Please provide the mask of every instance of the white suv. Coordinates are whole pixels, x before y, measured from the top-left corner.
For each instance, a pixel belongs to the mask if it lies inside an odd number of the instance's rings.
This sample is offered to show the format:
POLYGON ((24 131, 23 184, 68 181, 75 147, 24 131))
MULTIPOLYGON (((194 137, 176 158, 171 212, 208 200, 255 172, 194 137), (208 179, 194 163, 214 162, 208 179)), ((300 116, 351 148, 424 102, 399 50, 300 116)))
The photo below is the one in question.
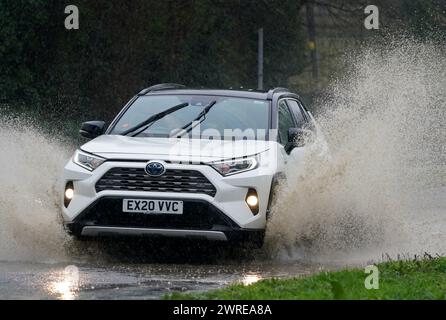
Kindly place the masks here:
POLYGON ((80 134, 93 140, 81 146, 64 168, 65 187, 62 212, 65 226, 68 232, 76 237, 143 236, 181 237, 222 241, 250 242, 258 245, 262 245, 274 187, 284 171, 284 167, 290 154, 304 150, 309 136, 314 136, 316 128, 312 115, 307 111, 298 95, 291 93, 286 89, 278 88, 266 92, 222 90, 192 90, 173 84, 162 84, 145 89, 131 99, 106 130, 104 122, 98 121, 83 123, 80 134))

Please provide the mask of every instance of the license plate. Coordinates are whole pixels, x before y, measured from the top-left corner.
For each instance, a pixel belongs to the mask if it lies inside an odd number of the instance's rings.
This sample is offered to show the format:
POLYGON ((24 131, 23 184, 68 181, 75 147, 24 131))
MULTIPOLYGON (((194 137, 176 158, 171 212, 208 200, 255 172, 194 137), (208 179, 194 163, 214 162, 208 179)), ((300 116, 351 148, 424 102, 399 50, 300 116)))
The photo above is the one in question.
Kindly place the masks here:
POLYGON ((130 213, 156 214, 183 214, 183 201, 159 200, 135 199, 123 199, 123 212, 130 213))

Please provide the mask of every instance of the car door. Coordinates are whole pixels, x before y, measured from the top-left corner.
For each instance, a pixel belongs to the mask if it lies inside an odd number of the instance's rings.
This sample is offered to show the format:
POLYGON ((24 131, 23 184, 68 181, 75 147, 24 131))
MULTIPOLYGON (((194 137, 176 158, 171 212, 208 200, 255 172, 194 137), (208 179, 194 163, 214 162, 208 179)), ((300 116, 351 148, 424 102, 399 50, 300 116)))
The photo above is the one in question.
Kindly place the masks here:
MULTIPOLYGON (((313 116, 306 109, 301 101, 294 99, 288 99, 287 102, 291 109, 298 127, 305 130, 310 130, 313 134, 315 138, 318 142, 316 146, 320 151, 314 154, 325 159, 329 159, 330 155, 329 148, 324 136, 318 126, 313 116)), ((296 150, 295 153, 302 153, 309 145, 303 148, 296 148, 302 150, 296 150)))
POLYGON ((296 128, 300 125, 303 125, 302 121, 299 125, 296 119, 297 118, 293 115, 293 111, 288 103, 288 99, 279 100, 278 107, 278 136, 279 142, 282 146, 281 151, 282 156, 285 163, 286 163, 291 159, 297 160, 303 157, 305 147, 293 149, 289 154, 285 151, 285 146, 288 142, 288 130, 291 128, 296 128))
POLYGON ((278 135, 279 143, 283 146, 287 145, 288 139, 288 130, 291 128, 295 127, 295 123, 294 118, 288 105, 286 101, 286 99, 283 99, 279 101, 278 106, 278 135))
MULTIPOLYGON (((295 128, 302 129, 306 129, 308 126, 308 120, 306 115, 303 110, 299 101, 291 98, 286 98, 286 102, 292 116, 294 125, 292 126, 295 128)), ((303 147, 295 148, 290 152, 289 156, 294 160, 301 160, 305 154, 306 146, 303 147)))

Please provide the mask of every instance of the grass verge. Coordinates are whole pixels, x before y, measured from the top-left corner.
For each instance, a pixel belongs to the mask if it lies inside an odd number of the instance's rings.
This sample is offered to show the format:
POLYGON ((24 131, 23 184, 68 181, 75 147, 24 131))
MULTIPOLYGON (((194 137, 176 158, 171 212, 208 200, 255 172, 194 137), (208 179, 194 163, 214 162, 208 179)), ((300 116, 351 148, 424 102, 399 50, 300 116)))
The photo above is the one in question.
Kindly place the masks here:
POLYGON ((245 300, 312 299, 380 299, 390 300, 411 299, 419 300, 424 299, 446 299, 446 258, 430 258, 421 260, 417 259, 406 261, 394 261, 378 264, 379 274, 379 289, 366 290, 364 283, 367 276, 363 269, 355 269, 321 273, 309 276, 289 279, 270 279, 261 281, 249 286, 245 286, 241 284, 235 284, 223 289, 195 294, 189 294, 175 293, 164 298, 169 299, 183 299, 187 300, 206 299, 232 300, 236 299, 245 300))

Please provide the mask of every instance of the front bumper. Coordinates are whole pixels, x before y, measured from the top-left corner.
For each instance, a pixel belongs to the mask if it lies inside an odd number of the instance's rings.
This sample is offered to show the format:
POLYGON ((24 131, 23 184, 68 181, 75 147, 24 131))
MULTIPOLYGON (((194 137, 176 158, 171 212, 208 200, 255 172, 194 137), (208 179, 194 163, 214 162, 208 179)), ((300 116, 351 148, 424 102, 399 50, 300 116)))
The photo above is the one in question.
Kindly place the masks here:
MULTIPOLYGON (((79 224, 85 213, 91 211, 99 212, 110 210, 123 218, 121 213, 122 199, 134 198, 141 199, 181 200, 190 207, 191 219, 202 224, 210 224, 203 212, 207 211, 218 212, 216 216, 233 222, 229 227, 244 229, 261 230, 265 228, 266 222, 266 214, 272 178, 274 171, 258 169, 228 177, 223 177, 212 168, 206 165, 178 164, 166 162, 165 167, 169 170, 197 170, 215 186, 216 191, 215 195, 200 193, 183 192, 176 190, 143 190, 139 188, 132 188, 128 190, 121 190, 97 189, 98 183, 110 170, 117 168, 144 168, 147 162, 113 161, 107 161, 94 171, 90 172, 69 161, 65 167, 64 174, 64 183, 72 183, 74 187, 74 197, 67 206, 62 206, 62 216, 65 224, 79 224), (254 215, 245 202, 246 194, 250 188, 255 189, 259 196, 259 213, 254 215), (106 199, 118 199, 119 205, 112 201, 102 201, 106 199), (197 207, 196 203, 201 203, 201 207, 197 207), (97 205, 96 211, 91 209, 97 205)), ((161 226, 154 221, 154 225, 133 225, 134 222, 144 218, 133 216, 128 225, 119 225, 123 227, 166 228, 166 224, 161 226)), ((174 223, 167 227, 173 229, 185 229, 184 225, 174 223)), ((186 229, 203 230, 193 225, 188 225, 186 229)), ((176 220, 171 215, 167 215, 169 221, 176 220)), ((223 225, 220 223, 213 223, 213 225, 223 225)), ((104 225, 110 227, 110 223, 104 225)))
MULTIPOLYGON (((174 199, 184 201, 183 215, 126 213, 122 211, 122 203, 123 197, 115 196, 101 197, 92 204, 71 222, 65 223, 66 229, 73 235, 80 237, 113 237, 117 236, 168 237, 176 237, 222 241, 250 241, 262 238, 264 233, 263 229, 244 229, 208 201, 193 199, 174 199)), ((151 199, 149 196, 144 198, 151 199)))
POLYGON ((160 238, 164 237, 169 238, 181 238, 195 240, 218 241, 241 243, 245 242, 262 244, 265 233, 265 230, 241 229, 225 229, 224 231, 210 230, 196 230, 174 229, 139 228, 129 227, 95 226, 81 226, 74 223, 70 223, 65 225, 70 234, 75 235, 80 238, 87 237, 99 238, 116 237, 122 238, 127 237, 141 237, 160 238))
POLYGON ((227 241, 228 237, 223 232, 217 231, 190 230, 168 229, 140 228, 112 227, 95 226, 86 226, 82 228, 80 237, 125 237, 129 236, 134 237, 144 237, 148 236, 153 237, 169 237, 173 238, 178 237, 196 239, 203 239, 211 241, 227 241))

